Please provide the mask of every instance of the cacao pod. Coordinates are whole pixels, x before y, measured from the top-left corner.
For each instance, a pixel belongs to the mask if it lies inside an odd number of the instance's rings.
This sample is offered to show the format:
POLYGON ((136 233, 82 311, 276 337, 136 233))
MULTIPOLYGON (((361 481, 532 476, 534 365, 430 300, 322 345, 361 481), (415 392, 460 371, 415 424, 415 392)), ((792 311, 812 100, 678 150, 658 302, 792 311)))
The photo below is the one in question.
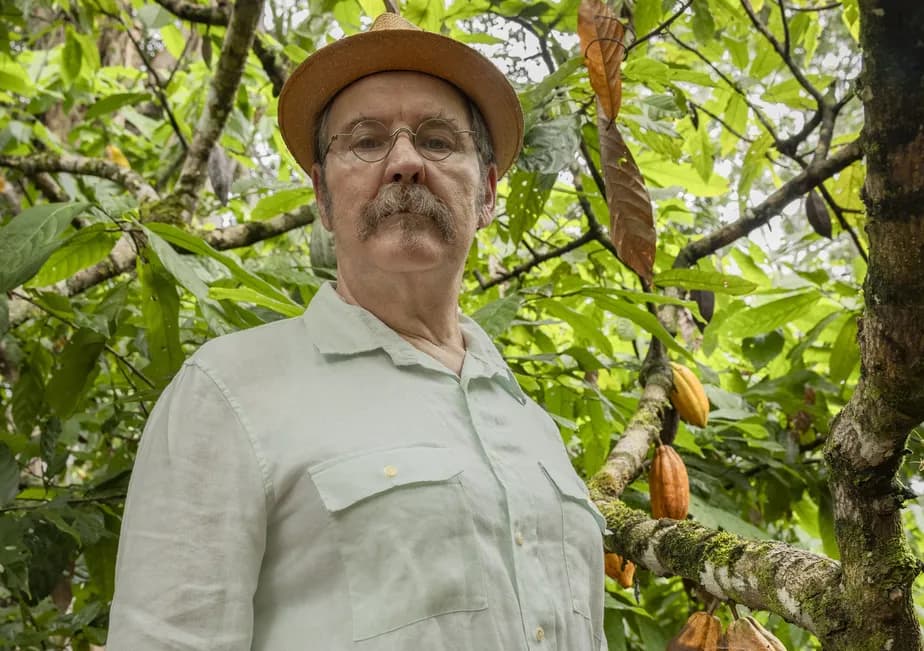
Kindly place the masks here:
POLYGON ((806 214, 809 222, 816 233, 825 238, 832 239, 832 225, 824 199, 820 195, 817 191, 813 190, 808 195, 806 199, 806 214))
POLYGON ((622 588, 630 588, 633 584, 635 569, 635 565, 631 561, 622 558, 619 554, 611 553, 605 553, 605 571, 606 575, 615 580, 622 588))
POLYGON ((689 297, 696 302, 698 306, 701 315, 705 321, 705 324, 695 319, 693 320, 696 325, 702 332, 705 328, 705 325, 711 321, 714 314, 715 302, 715 294, 707 290, 692 290, 689 297))
POLYGON ((727 651, 787 651, 782 643, 771 633, 763 627, 752 617, 748 616, 734 621, 729 625, 726 635, 727 651))
POLYGON ((718 651, 723 648, 725 641, 722 632, 722 624, 718 618, 703 611, 699 611, 692 614, 676 637, 669 642, 666 651, 718 651))
POLYGON ((683 460, 673 447, 669 445, 661 445, 656 447, 654 457, 649 474, 649 483, 651 503, 651 511, 654 518, 658 519, 666 517, 678 520, 684 520, 688 513, 690 494, 688 474, 683 460))
POLYGON ((670 397, 672 403, 683 420, 699 427, 705 427, 708 421, 709 409, 709 402, 703 386, 690 369, 678 363, 670 362, 673 373, 673 388, 670 397))

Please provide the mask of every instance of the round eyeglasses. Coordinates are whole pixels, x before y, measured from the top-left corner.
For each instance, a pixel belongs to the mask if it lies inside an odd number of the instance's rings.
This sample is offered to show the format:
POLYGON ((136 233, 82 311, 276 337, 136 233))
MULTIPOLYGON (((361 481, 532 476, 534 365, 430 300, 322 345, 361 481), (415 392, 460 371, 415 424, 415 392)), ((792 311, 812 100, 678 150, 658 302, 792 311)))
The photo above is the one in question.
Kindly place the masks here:
POLYGON ((407 127, 400 127, 390 132, 384 124, 375 120, 363 120, 357 123, 350 132, 331 135, 327 148, 328 152, 334 145, 335 141, 341 142, 360 160, 371 163, 378 162, 386 158, 394 146, 399 133, 407 132, 417 152, 423 157, 432 161, 442 161, 461 149, 460 134, 474 134, 473 130, 457 130, 450 121, 439 118, 430 118, 420 123, 415 131, 407 127))

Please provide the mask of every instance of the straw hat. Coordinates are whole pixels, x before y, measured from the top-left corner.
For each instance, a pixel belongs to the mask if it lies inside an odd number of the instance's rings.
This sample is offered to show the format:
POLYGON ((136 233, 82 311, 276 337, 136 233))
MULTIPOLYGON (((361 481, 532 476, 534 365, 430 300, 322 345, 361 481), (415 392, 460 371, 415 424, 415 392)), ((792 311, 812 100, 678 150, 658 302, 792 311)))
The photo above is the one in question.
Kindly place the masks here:
POLYGON ((314 141, 315 126, 325 106, 345 87, 365 76, 383 71, 414 71, 429 74, 451 83, 475 103, 484 117, 493 142, 499 177, 508 170, 519 154, 523 136, 523 115, 517 96, 504 75, 485 57, 466 45, 441 35, 424 31, 394 13, 385 13, 378 16, 368 31, 344 38, 320 49, 306 59, 289 77, 280 94, 278 104, 278 120, 284 141, 302 168, 309 172, 315 160, 314 141))

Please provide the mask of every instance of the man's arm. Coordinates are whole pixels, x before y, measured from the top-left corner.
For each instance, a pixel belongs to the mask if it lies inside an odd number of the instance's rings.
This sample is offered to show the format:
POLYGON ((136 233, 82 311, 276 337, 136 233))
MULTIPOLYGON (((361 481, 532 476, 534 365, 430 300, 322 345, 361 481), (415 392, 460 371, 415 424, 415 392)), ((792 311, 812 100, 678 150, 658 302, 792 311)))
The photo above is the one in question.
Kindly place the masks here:
POLYGON ((157 651, 250 650, 253 629, 253 600, 265 544, 267 499, 267 486, 251 436, 232 398, 207 370, 188 361, 154 407, 142 438, 127 497, 116 567, 116 582, 107 647, 110 651, 157 651))

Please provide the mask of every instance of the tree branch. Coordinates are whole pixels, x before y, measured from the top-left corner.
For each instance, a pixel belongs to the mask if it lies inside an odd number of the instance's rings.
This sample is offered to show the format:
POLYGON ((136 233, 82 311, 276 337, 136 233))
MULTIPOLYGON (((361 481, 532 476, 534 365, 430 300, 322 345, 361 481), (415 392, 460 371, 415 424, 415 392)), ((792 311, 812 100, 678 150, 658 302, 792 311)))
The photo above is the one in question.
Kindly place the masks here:
MULTIPOLYGON (((220 0, 218 4, 210 6, 196 4, 180 0, 154 0, 160 5, 178 17, 189 22, 223 27, 228 26, 231 12, 227 0, 220 0)), ((289 74, 288 66, 274 51, 263 42, 258 33, 253 42, 253 49, 273 85, 273 96, 278 96, 289 74)))
MULTIPOLYGON (((210 231, 199 232, 196 234, 218 250, 226 250, 251 245, 259 241, 263 241, 309 224, 315 220, 316 212, 313 207, 304 207, 291 213, 287 213, 265 221, 247 223, 210 231)), ((65 296, 72 296, 87 290, 104 281, 115 277, 134 268, 136 256, 136 252, 130 236, 126 234, 116 244, 107 259, 77 273, 65 282, 63 286, 56 289, 65 296)), ((9 302, 10 326, 15 327, 35 314, 24 301, 15 298, 9 302)))
POLYGON ((189 222, 197 201, 197 195, 205 180, 208 157, 222 131, 235 103, 234 99, 241 79, 263 4, 262 0, 237 0, 231 15, 215 74, 210 84, 205 108, 196 127, 196 131, 175 188, 174 195, 179 201, 181 208, 181 221, 189 222))
POLYGON ((104 159, 91 158, 68 154, 41 153, 21 156, 0 155, 0 166, 16 169, 29 176, 51 172, 65 172, 80 175, 85 175, 108 179, 122 186, 143 201, 152 201, 158 199, 158 194, 143 178, 140 174, 104 159))
POLYGON ((611 534, 607 536, 607 545, 614 551, 660 575, 680 576, 697 582, 711 595, 742 604, 752 609, 770 611, 822 638, 843 627, 846 620, 840 586, 842 573, 839 563, 826 557, 802 550, 782 542, 748 540, 727 532, 714 530, 691 521, 653 520, 646 513, 630 508, 618 500, 608 500, 597 487, 591 487, 591 496, 604 514, 611 534))
POLYGON ((765 224, 773 217, 778 215, 788 204, 797 199, 810 189, 862 158, 863 153, 858 139, 846 145, 828 158, 820 162, 810 164, 805 170, 788 181, 744 217, 722 227, 698 240, 692 242, 682 249, 675 260, 674 267, 690 267, 698 260, 712 253, 765 224))
POLYGON ((230 10, 226 0, 220 0, 216 5, 204 5, 182 0, 154 0, 161 6, 180 18, 191 22, 217 26, 227 26, 230 14, 230 10))

